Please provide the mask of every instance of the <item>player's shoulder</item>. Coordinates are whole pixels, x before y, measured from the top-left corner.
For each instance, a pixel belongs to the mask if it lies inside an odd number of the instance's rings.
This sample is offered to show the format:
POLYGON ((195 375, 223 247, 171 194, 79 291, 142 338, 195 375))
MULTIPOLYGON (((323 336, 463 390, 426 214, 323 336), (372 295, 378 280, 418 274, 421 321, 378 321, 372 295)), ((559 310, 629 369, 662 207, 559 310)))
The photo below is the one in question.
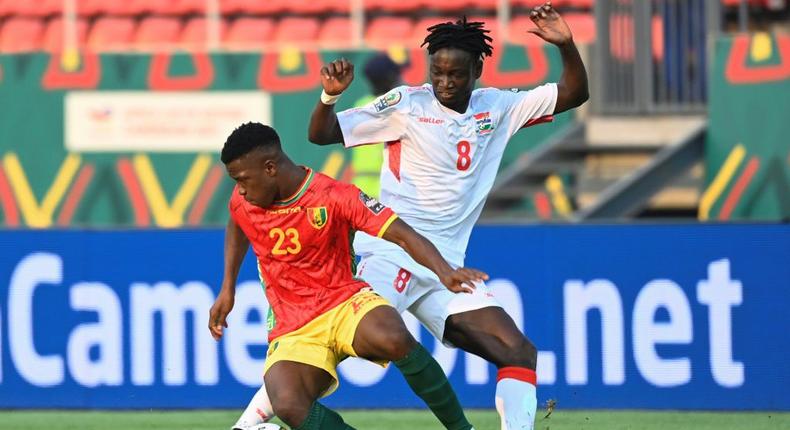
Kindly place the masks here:
POLYGON ((398 110, 409 110, 414 103, 419 104, 433 96, 430 86, 426 85, 420 86, 413 86, 403 85, 394 88, 385 94, 379 97, 373 102, 375 109, 379 112, 389 109, 394 108, 398 110))

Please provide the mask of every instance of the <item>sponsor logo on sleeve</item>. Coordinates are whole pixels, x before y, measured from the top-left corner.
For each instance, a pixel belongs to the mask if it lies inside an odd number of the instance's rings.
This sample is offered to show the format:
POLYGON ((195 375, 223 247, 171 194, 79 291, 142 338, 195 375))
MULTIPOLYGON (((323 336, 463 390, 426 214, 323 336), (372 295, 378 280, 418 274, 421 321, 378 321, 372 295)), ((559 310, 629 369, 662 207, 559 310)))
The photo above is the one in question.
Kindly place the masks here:
POLYGON ((376 111, 379 112, 390 107, 394 106, 400 102, 402 98, 400 91, 396 91, 387 94, 379 98, 374 104, 376 111))
POLYGON ((370 211, 376 215, 380 214, 386 207, 376 199, 365 194, 364 192, 360 191, 359 197, 360 199, 370 211))

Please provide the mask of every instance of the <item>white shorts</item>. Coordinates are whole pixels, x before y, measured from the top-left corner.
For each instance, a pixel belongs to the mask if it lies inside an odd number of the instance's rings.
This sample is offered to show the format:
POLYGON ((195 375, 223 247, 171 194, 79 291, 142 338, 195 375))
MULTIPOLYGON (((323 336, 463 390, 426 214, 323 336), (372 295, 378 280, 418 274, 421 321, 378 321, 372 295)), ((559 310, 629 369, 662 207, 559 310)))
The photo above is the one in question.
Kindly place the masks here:
POLYGON ((492 292, 484 283, 480 282, 473 293, 455 293, 448 290, 433 272, 416 262, 403 251, 385 251, 363 255, 357 269, 357 276, 363 279, 379 294, 385 298, 401 313, 408 310, 438 339, 448 346, 454 346, 444 340, 445 321, 451 315, 492 306, 501 307, 492 292))

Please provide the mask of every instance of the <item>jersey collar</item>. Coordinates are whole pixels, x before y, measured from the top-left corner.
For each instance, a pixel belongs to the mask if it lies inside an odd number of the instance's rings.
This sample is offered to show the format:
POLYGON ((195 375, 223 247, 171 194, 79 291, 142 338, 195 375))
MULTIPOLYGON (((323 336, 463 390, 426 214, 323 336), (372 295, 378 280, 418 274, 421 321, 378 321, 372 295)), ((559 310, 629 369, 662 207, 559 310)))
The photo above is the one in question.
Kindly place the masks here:
POLYGON ((298 189, 292 196, 286 199, 273 202, 273 206, 286 206, 291 204, 298 200, 306 191, 310 184, 314 176, 314 173, 312 169, 308 167, 304 167, 307 171, 307 175, 298 189))

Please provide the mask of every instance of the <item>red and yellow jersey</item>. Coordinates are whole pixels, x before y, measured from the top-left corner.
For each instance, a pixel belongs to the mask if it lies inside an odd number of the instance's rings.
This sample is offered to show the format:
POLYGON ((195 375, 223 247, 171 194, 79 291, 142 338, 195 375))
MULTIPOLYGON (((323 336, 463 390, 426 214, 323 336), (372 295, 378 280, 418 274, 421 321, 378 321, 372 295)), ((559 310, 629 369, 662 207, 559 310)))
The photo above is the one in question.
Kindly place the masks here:
POLYGON ((273 314, 269 321, 269 340, 299 328, 326 311, 341 303, 368 285, 363 281, 354 277, 355 258, 351 246, 353 233, 358 230, 380 237, 397 217, 391 210, 363 193, 355 186, 340 182, 307 168, 307 176, 296 194, 265 209, 252 205, 234 190, 229 206, 232 218, 250 240, 258 260, 261 277, 273 314))

